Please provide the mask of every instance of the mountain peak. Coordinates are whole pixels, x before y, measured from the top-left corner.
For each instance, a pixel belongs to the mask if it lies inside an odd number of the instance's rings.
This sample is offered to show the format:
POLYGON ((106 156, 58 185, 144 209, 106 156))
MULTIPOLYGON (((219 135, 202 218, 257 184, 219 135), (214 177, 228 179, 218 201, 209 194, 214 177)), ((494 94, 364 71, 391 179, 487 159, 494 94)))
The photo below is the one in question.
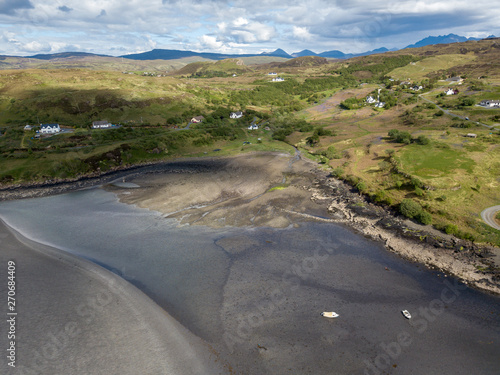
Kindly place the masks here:
POLYGON ((317 56, 317 54, 310 50, 306 49, 299 52, 292 53, 291 56, 296 57, 313 56, 317 56))
POLYGON ((292 58, 292 56, 285 52, 283 49, 279 48, 272 52, 263 52, 262 55, 274 56, 288 58, 292 58))

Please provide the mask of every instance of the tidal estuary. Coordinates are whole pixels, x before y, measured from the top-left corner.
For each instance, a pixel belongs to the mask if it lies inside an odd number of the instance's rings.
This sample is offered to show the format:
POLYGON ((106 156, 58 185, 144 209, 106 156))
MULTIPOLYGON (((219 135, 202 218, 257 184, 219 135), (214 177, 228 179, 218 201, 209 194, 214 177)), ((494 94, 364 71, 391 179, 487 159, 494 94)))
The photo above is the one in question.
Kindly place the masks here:
MULTIPOLYGON (((194 211, 191 215, 172 196, 176 189, 202 191, 200 186, 191 186, 183 172, 136 176, 129 184, 104 189, 100 187, 53 196, 0 203, 0 218, 26 239, 22 242, 39 252, 50 246, 103 267, 138 288, 167 313, 154 318, 156 327, 165 319, 175 320, 201 343, 199 351, 204 359, 196 368, 186 366, 192 357, 179 360, 174 353, 162 353, 157 344, 150 353, 157 361, 178 362, 170 369, 123 367, 120 374, 185 374, 192 373, 285 374, 498 374, 500 366, 500 306, 498 297, 473 290, 452 278, 407 261, 388 251, 381 245, 337 224, 285 216, 276 208, 285 203, 312 215, 326 215, 320 209, 272 190, 264 195, 275 194, 263 204, 249 198, 268 191, 245 191, 245 179, 255 179, 242 168, 235 175, 230 171, 216 182, 227 190, 203 200, 214 209, 199 213, 201 199, 182 203, 194 211), (164 205, 156 210, 139 200, 139 196, 155 197, 159 191, 144 188, 152 182, 162 189, 164 205), (321 311, 336 311, 340 316, 335 319, 321 318, 321 311), (400 314, 403 309, 410 310, 412 317, 409 321, 400 314), (230 206, 220 207, 221 196, 230 201, 230 206)), ((121 339, 116 325, 102 323, 102 341, 94 339, 104 352, 121 339)), ((50 311, 28 312, 30 300, 19 300, 19 312, 25 307, 24 321, 42 321, 51 317, 50 311)), ((29 255, 17 254, 15 247, 1 251, 2 268, 10 258, 20 263, 29 255)), ((40 364, 43 374, 68 373, 54 362, 40 364)), ((103 315, 113 304, 103 291, 95 299, 103 315)), ((87 346, 75 341, 66 354, 78 359, 87 346)), ((71 301, 53 298, 53 309, 70 309, 71 301)), ((19 354, 18 364, 28 360, 20 354, 37 349, 32 339, 19 354)), ((76 319, 69 314, 58 318, 61 327, 76 319)), ((79 289, 68 283, 66 292, 78 298, 79 289)), ((28 335, 20 326, 19 347, 28 335)), ((170 337, 167 346, 176 347, 176 337, 170 337)), ((117 286, 111 282, 102 290, 112 290, 117 286)), ((44 298, 51 299, 51 291, 46 289, 44 298)), ((109 364, 104 356, 103 369, 109 364)), ((57 283, 58 277, 55 273, 52 282, 57 283)), ((117 373, 109 367, 106 373, 117 373)), ((4 336, 0 343, 6 345, 4 336)))

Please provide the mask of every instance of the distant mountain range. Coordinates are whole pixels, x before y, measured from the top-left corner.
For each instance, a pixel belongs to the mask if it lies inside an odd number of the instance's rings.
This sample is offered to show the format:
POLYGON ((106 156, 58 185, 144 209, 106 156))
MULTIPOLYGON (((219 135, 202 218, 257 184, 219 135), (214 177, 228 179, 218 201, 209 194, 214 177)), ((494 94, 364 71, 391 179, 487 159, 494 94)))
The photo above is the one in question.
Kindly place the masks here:
MULTIPOLYGON (((160 49, 154 49, 148 52, 118 56, 122 58, 137 60, 171 60, 189 57, 200 57, 212 60, 221 60, 229 58, 235 58, 259 56, 267 56, 280 57, 289 59, 297 57, 310 56, 318 56, 327 58, 346 59, 358 56, 362 56, 398 50, 396 49, 388 49, 384 47, 373 50, 356 54, 346 54, 338 50, 326 51, 318 54, 310 50, 305 50, 295 53, 289 54, 282 49, 278 49, 272 52, 268 52, 259 54, 226 54, 203 52, 201 53, 192 51, 160 49)), ((442 36, 430 36, 423 39, 414 44, 410 45, 404 48, 414 48, 437 44, 444 44, 469 41, 472 40, 481 40, 481 38, 469 38, 453 34, 449 34, 442 36)), ((92 56, 107 56, 81 52, 64 52, 66 53, 46 54, 39 54, 27 57, 36 59, 49 60, 59 58, 66 58, 92 56)), ((495 36, 491 35, 485 39, 495 38, 495 36)))
MULTIPOLYGON (((443 36, 430 36, 421 40, 415 44, 409 45, 404 48, 414 48, 423 47, 428 45, 443 44, 454 43, 458 42, 475 41, 481 40, 484 38, 475 38, 471 37, 469 38, 461 36, 454 34, 450 34, 443 36)), ((483 39, 495 38, 494 34, 483 39)))

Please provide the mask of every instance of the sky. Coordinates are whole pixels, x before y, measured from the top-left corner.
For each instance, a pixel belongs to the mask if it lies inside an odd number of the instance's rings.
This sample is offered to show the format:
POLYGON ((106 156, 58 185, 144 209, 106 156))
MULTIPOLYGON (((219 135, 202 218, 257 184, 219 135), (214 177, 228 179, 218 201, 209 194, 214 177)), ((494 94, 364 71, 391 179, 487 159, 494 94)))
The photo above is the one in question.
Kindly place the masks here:
POLYGON ((397 1, 377 0, 363 1, 347 0, 111 0, 0 0, 0 55, 27 56, 42 53, 54 53, 76 51, 116 56, 149 51, 156 48, 239 54, 268 52, 280 48, 291 54, 308 48, 317 53, 334 50, 339 50, 345 53, 359 53, 382 47, 402 48, 428 36, 446 35, 452 33, 468 37, 500 36, 500 7, 490 0, 460 1, 446 0, 397 1))

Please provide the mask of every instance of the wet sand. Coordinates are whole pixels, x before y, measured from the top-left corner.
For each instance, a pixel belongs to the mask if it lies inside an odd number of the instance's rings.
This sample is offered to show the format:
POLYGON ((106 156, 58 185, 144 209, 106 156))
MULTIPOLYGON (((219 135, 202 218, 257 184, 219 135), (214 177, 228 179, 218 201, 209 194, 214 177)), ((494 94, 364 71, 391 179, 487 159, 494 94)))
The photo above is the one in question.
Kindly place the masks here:
POLYGON ((372 208, 374 215, 358 215, 353 209, 367 204, 358 196, 348 191, 342 182, 329 178, 309 160, 284 154, 261 153, 263 154, 244 155, 220 160, 222 164, 215 168, 200 169, 192 165, 192 169, 148 175, 131 176, 125 180, 134 188, 121 188, 113 183, 105 188, 117 194, 121 202, 161 212, 165 217, 174 218, 182 224, 210 226, 216 228, 228 226, 238 227, 242 226, 285 228, 298 222, 336 223, 346 225, 364 235, 382 243, 388 249, 412 261, 416 261, 455 276, 480 289, 500 294, 500 283, 495 274, 481 271, 490 267, 500 267, 500 248, 488 247, 491 255, 487 257, 470 256, 458 250, 469 246, 428 226, 423 226, 408 220, 391 217, 393 229, 380 225, 381 219, 391 215, 376 206, 372 208), (448 242, 437 246, 426 242, 435 238, 448 242), (405 232, 415 232, 413 240, 400 237, 405 232), (396 225, 400 233, 394 230, 396 225), (425 237, 427 241, 418 240, 425 237))
MULTIPOLYGON (((118 276, 92 263, 62 251, 28 240, 0 221, 1 249, 0 254, 1 276, 0 292, 3 297, 7 295, 7 262, 11 260, 16 264, 16 318, 15 345, 16 349, 15 368, 9 365, 4 351, 0 361, 0 373, 5 374, 198 374, 220 374, 227 373, 211 347, 187 330, 139 290, 118 276)), ((5 330, 7 323, 2 319, 0 346, 7 350, 10 344, 5 330)), ((4 315, 8 306, 4 300, 4 315)))

